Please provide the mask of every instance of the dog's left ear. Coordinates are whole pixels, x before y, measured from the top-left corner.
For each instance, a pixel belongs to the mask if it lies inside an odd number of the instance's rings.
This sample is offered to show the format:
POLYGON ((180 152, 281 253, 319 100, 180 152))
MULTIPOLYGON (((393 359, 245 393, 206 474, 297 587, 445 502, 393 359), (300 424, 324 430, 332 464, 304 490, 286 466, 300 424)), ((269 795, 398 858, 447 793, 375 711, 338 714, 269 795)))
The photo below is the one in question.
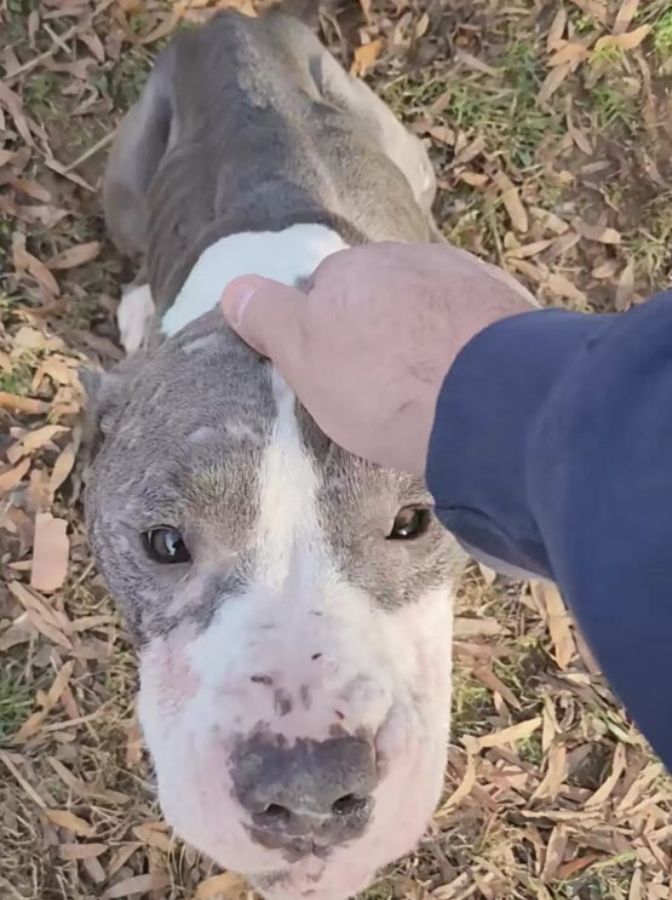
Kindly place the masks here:
POLYGON ((90 463, 96 456, 105 439, 115 428, 132 394, 132 389, 136 379, 146 360, 146 354, 139 350, 123 360, 107 372, 100 369, 81 367, 78 374, 86 396, 83 435, 83 442, 88 451, 90 463))

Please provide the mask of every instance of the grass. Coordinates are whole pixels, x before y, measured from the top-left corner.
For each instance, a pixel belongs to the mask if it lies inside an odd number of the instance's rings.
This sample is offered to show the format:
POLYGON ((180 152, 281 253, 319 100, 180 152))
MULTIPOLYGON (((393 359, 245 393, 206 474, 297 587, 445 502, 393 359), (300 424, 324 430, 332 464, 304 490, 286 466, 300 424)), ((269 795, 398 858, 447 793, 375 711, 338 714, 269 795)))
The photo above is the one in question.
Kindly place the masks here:
POLYGON ((24 678, 11 672, 1 672, 0 677, 0 743, 6 741, 20 726, 30 711, 33 703, 33 690, 31 684, 24 678))

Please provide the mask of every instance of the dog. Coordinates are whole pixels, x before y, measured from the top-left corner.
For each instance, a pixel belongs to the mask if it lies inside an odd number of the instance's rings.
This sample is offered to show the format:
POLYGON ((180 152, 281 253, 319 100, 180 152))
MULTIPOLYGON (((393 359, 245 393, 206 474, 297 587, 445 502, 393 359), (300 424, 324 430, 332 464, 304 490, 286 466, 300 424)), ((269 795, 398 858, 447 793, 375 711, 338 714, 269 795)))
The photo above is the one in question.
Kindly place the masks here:
POLYGON ((430 211, 436 187, 426 150, 364 83, 346 73, 305 23, 275 11, 256 18, 225 10, 200 29, 182 32, 161 52, 139 100, 118 127, 105 175, 103 193, 107 228, 120 252, 139 259, 140 274, 120 304, 120 331, 129 356, 115 368, 88 383, 93 438, 85 501, 88 535, 100 571, 125 618, 140 659, 139 716, 157 776, 160 805, 175 832, 223 867, 245 874, 254 887, 271 900, 343 900, 366 887, 382 867, 417 846, 441 793, 449 734, 453 597, 466 555, 432 515, 432 500, 420 480, 364 462, 335 445, 320 431, 277 372, 228 329, 216 304, 226 283, 240 274, 261 274, 289 284, 306 284, 322 259, 351 245, 387 240, 419 242, 440 239, 430 211))

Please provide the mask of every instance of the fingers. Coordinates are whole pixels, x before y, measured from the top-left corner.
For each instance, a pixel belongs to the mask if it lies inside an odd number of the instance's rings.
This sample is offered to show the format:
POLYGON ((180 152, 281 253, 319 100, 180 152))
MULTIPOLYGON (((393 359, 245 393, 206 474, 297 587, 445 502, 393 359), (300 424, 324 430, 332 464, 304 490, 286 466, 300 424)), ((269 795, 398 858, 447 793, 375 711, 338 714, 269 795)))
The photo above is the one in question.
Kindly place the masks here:
POLYGON ((288 351, 295 353, 297 335, 306 300, 305 295, 297 289, 257 276, 243 276, 232 281, 225 289, 221 299, 221 308, 229 324, 245 342, 262 355, 270 358, 282 369, 288 351))

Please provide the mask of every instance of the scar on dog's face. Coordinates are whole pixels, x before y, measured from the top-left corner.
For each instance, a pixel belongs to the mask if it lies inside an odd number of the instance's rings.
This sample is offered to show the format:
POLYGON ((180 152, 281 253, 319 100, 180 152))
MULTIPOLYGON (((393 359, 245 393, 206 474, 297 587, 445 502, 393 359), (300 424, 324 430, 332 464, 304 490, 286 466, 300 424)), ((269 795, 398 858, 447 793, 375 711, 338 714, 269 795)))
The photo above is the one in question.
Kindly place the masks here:
POLYGON ((223 866, 244 873, 267 897, 342 900, 366 886, 380 867, 413 848, 425 828, 440 794, 448 738, 453 586, 463 564, 462 554, 436 521, 424 486, 411 478, 369 465, 334 446, 316 427, 275 372, 229 332, 214 313, 195 322, 148 357, 133 356, 125 367, 104 377, 93 401, 97 435, 87 491, 87 519, 92 547, 107 584, 123 612, 138 649, 141 681, 139 707, 144 733, 157 770, 161 808, 177 833, 223 866))

